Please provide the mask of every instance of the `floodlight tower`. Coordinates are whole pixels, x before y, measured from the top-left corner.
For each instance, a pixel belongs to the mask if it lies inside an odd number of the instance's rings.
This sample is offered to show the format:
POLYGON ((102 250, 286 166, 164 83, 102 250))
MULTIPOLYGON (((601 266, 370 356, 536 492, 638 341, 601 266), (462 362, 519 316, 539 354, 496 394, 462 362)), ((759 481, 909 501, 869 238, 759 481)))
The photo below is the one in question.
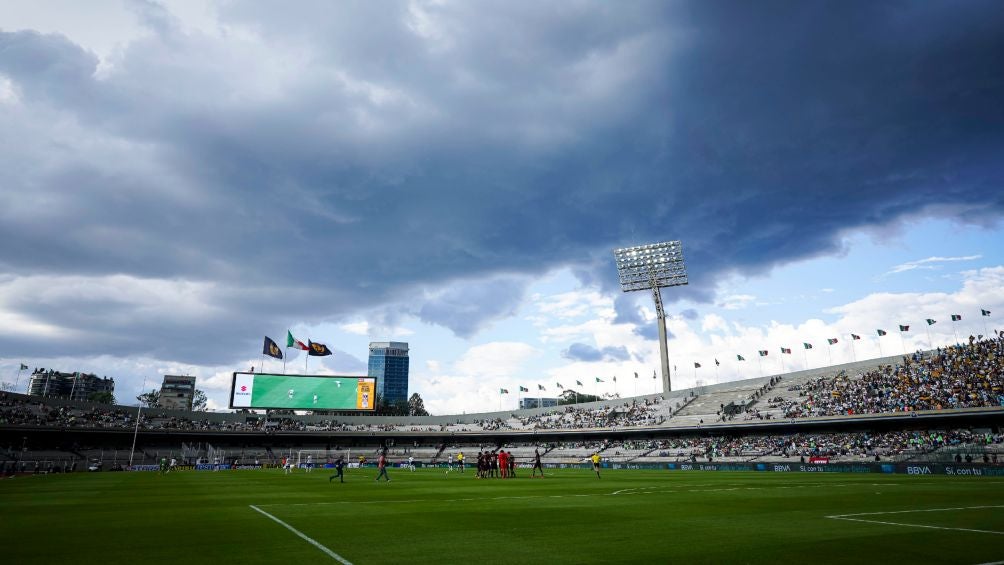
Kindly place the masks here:
POLYGON ((659 334, 662 377, 664 395, 671 391, 671 384, 668 357, 667 335, 664 310, 660 288, 687 285, 688 281, 680 240, 618 249, 613 250, 622 291, 626 292, 651 290, 655 304, 659 334))

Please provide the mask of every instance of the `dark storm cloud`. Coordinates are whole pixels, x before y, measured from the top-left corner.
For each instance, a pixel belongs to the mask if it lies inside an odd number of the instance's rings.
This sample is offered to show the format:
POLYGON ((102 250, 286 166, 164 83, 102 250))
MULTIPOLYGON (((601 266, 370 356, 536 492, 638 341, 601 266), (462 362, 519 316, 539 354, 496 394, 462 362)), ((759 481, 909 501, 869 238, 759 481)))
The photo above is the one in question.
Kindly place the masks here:
MULTIPOLYGON (((391 303, 464 336, 515 310, 524 288, 508 279, 566 265, 611 293, 617 291, 611 248, 670 239, 683 239, 691 284, 663 297, 708 300, 723 273, 763 271, 779 263, 837 251, 843 230, 883 225, 913 214, 948 215, 975 222, 996 221, 1004 210, 1002 183, 1004 10, 996 3, 579 3, 337 4, 232 2, 220 12, 224 24, 248 31, 214 38, 184 31, 154 4, 138 9, 150 33, 128 45, 109 68, 65 37, 10 30, 0 32, 0 70, 18 98, 0 111, 0 276, 43 276, 51 288, 73 287, 71 276, 85 277, 110 292, 58 292, 53 300, 11 289, 5 310, 59 328, 44 345, 29 337, 0 337, 0 348, 40 355, 51 346, 86 353, 146 354, 207 363, 237 359, 261 340, 258 329, 338 319, 350 313, 391 303), (192 297, 169 289, 153 296, 116 297, 122 281, 108 276, 204 285, 190 312, 173 316, 169 304, 192 297)), ((640 320, 636 306, 617 299, 618 321, 640 320)))
POLYGON ((606 361, 624 361, 629 359, 630 355, 625 346, 609 346, 599 349, 593 346, 582 343, 573 343, 561 354, 564 358, 575 361, 591 362, 606 361))
POLYGON ((448 327, 461 337, 470 337, 478 330, 479 326, 487 320, 502 318, 514 314, 525 293, 526 281, 503 279, 504 280, 478 281, 465 285, 452 287, 432 298, 427 299, 416 314, 422 320, 448 327))

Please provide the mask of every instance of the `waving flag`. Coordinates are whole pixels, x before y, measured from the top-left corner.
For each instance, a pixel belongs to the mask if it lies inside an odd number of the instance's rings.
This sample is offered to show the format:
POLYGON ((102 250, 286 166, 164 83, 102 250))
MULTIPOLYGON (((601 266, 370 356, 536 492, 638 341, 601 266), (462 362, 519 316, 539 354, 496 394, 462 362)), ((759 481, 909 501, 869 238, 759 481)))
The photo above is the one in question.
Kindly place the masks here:
POLYGON ((793 351, 789 348, 786 348, 782 347, 781 350, 782 353, 787 354, 791 354, 792 352, 793 351))
POLYGON ((562 383, 556 383, 556 385, 558 389, 563 389, 564 387, 560 384, 562 383))
POLYGON ((509 392, 508 390, 504 388, 500 388, 500 394, 509 394, 509 392))
POLYGON ((881 329, 878 329, 877 332, 878 336, 883 336, 887 335, 887 332, 881 329))
POLYGON ((981 309, 981 315, 984 316, 990 316, 991 312, 991 311, 983 309, 981 309))
POLYGON ((759 356, 764 357, 764 356, 768 356, 768 351, 766 350, 758 350, 759 356))
POLYGON ((29 368, 28 365, 21 363, 20 365, 20 369, 18 370, 26 370, 29 368))
POLYGON ((828 338, 827 341, 829 345, 832 345, 838 343, 838 339, 836 338, 828 338))
POLYGON ((519 386, 520 393, 521 392, 529 392, 529 389, 522 386, 519 386))
POLYGON ((952 314, 951 316, 951 320, 954 321, 960 321, 962 318, 962 316, 957 314, 952 314))
POLYGON ((899 325, 899 329, 901 332, 905 332, 909 331, 909 325, 899 325))
POLYGON ((861 336, 854 334, 850 334, 853 340, 860 340, 861 338, 861 336))
POLYGON ((745 358, 741 355, 737 355, 737 360, 740 361, 745 361, 745 358))
POLYGON ((325 344, 314 342, 308 340, 308 354, 311 356, 326 356, 333 355, 331 351, 325 344))
POLYGON ((582 382, 578 380, 576 380, 576 384, 579 386, 584 386, 582 382))
POLYGON ((274 358, 281 359, 283 358, 283 354, 281 350, 278 346, 275 341, 265 335, 263 349, 263 354, 268 355, 274 358))
POLYGON ((720 366, 720 362, 719 362, 716 357, 715 362, 716 366, 720 366))
POLYGON ((540 391, 544 391, 545 389, 544 385, 538 384, 538 390, 540 391))
POLYGON ((808 343, 803 343, 804 350, 805 349, 811 349, 813 348, 812 344, 808 343))
POLYGON ((597 383, 605 382, 603 380, 598 377, 596 377, 595 380, 596 384, 597 383))
POLYGON ((936 322, 936 320, 932 319, 926 319, 926 323, 930 326, 930 325, 934 325, 936 322))
POLYGON ((287 331, 287 347, 293 347, 302 350, 309 350, 308 346, 293 337, 290 331, 287 331))
POLYGON ((696 362, 694 362, 694 368, 701 368, 701 364, 696 362))

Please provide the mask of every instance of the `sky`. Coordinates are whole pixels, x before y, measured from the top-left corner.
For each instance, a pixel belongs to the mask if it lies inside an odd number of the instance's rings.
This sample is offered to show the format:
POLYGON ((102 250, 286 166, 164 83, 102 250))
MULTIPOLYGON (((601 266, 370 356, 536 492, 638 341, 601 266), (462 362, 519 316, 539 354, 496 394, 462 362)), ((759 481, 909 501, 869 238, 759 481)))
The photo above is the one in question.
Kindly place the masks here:
MULTIPOLYGON (((727 381, 923 348, 990 331, 1004 314, 1004 73, 1004 13, 995 1, 949 2, 356 2, 0 1, 0 326, 0 381, 25 383, 19 364, 114 377, 118 401, 128 405, 167 374, 196 374, 214 409, 226 408, 231 372, 260 367, 263 336, 282 342, 286 333, 328 344, 335 355, 307 363, 309 374, 365 374, 369 341, 407 341, 411 350, 410 392, 419 392, 431 413, 448 414, 513 408, 521 385, 543 395, 582 381, 585 392, 626 396, 653 392, 658 347, 652 298, 644 292, 620 293, 612 257, 614 248, 671 240, 682 241, 690 284, 664 290, 674 388, 727 381)), ((286 370, 301 372, 303 358, 293 354, 286 370)), ((281 362, 265 361, 264 370, 281 371, 281 362)))

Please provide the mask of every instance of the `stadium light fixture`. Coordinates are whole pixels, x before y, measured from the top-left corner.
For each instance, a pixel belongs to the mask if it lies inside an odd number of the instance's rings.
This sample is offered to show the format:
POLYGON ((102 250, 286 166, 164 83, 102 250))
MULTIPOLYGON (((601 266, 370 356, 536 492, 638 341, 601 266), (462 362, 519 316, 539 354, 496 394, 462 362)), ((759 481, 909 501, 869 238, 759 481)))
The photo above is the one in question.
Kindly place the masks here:
POLYGON ((672 390, 668 359, 667 332, 665 322, 665 314, 660 288, 687 285, 688 279, 680 240, 617 249, 613 251, 622 292, 651 290, 655 302, 660 344, 660 355, 664 396, 672 390))

